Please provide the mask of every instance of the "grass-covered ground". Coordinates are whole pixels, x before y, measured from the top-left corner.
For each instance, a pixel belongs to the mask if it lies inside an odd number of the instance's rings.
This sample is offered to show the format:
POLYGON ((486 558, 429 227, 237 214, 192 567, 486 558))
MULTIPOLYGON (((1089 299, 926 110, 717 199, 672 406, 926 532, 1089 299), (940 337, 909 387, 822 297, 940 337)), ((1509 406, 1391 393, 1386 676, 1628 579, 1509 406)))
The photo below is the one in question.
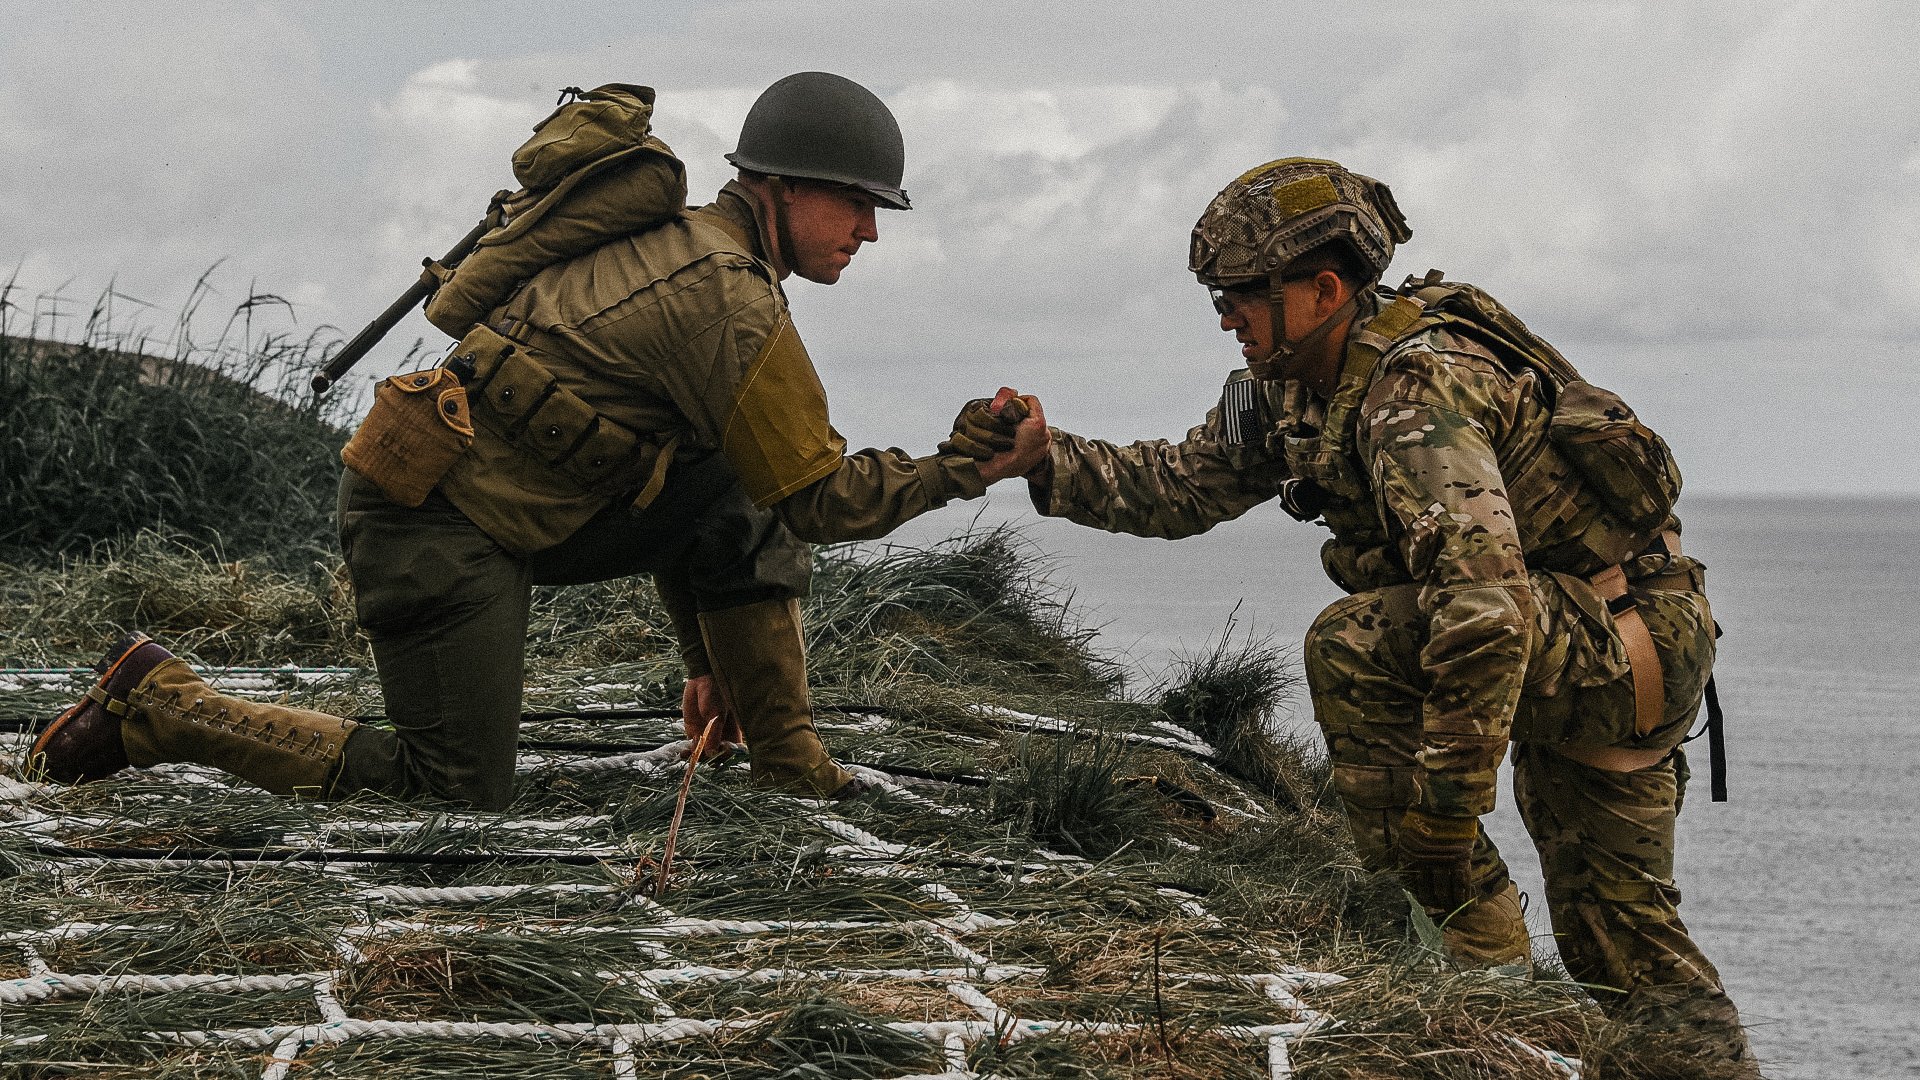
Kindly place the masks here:
MULTIPOLYGON (((658 882, 682 770, 645 750, 676 739, 679 674, 665 616, 642 581, 543 591, 530 638, 527 749, 518 799, 500 816, 359 800, 337 805, 291 802, 190 771, 159 769, 73 790, 37 785, 20 753, 25 731, 85 685, 44 674, 0 673, 0 1076, 575 1077, 1231 1077, 1277 1076, 1268 1034, 1290 1024, 1286 1065, 1301 1078, 1566 1076, 1540 1049, 1581 1059, 1587 1077, 1711 1077, 1682 1047, 1602 1018, 1578 987, 1542 972, 1457 972, 1423 945, 1398 885, 1356 864, 1316 752, 1273 735, 1294 671, 1269 648, 1228 641, 1149 686, 1128 686, 1046 577, 1044 555, 1000 530, 922 549, 833 549, 820 552, 806 619, 822 727, 835 752, 892 778, 881 795, 831 807, 749 792, 739 762, 699 772, 663 893, 658 882), (74 847, 228 853, 184 865, 55 853, 74 847), (284 1035, 301 1024, 357 1037, 309 1046, 284 1035), (373 864, 338 861, 354 851, 422 859, 373 864), (336 852, 332 864, 289 861, 292 850, 336 852)), ((209 666, 347 668, 319 680, 256 674, 246 687, 342 714, 378 714, 381 704, 324 520, 343 417, 289 395, 323 345, 208 377, 125 378, 125 342, 52 347, 0 337, 0 384, 42 404, 9 416, 0 507, 0 659, 9 669, 81 667, 121 629, 142 628, 209 666), (223 423, 274 425, 277 452, 236 463, 222 439, 189 437, 223 423), (168 498, 119 501, 98 483, 103 462, 168 498), (57 528, 28 519, 78 505, 57 528), (49 418, 43 431, 15 436, 25 416, 49 418), (36 462, 33 483, 16 482, 14 461, 36 462)))

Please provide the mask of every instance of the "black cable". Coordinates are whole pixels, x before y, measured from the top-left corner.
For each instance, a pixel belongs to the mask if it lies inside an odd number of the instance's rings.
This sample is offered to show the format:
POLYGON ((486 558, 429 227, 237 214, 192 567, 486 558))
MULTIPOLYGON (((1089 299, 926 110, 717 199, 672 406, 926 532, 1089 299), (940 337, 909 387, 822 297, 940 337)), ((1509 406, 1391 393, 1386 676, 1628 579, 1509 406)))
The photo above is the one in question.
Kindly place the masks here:
MULTIPOLYGON (((648 719, 674 719, 682 716, 679 707, 625 709, 588 709, 533 711, 521 714, 521 722, 573 719, 591 721, 648 719)), ((888 716, 890 711, 882 705, 857 704, 817 705, 814 711, 842 714, 888 716)), ((37 716, 0 716, 0 731, 21 732, 31 730, 51 719, 52 715, 37 716)), ((347 716, 356 723, 382 723, 387 719, 384 713, 347 716)))
POLYGON ((565 864, 570 865, 593 865, 626 858, 618 854, 595 855, 572 852, 419 852, 318 850, 293 848, 179 848, 165 849, 113 846, 83 847, 47 842, 30 842, 0 850, 62 858, 110 860, 173 860, 199 862, 239 862, 352 863, 448 866, 565 864))

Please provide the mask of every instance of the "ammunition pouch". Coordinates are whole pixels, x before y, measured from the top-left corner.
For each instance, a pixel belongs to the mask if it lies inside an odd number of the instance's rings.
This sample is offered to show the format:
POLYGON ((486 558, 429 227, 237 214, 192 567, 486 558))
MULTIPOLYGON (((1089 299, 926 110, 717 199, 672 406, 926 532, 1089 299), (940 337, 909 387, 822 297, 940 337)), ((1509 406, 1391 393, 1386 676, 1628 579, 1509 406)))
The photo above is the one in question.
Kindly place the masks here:
POLYGON ((557 380, 535 345, 513 341, 485 325, 477 325, 462 339, 458 352, 473 359, 475 373, 472 385, 475 421, 502 440, 534 458, 582 490, 611 499, 633 496, 633 507, 640 510, 658 494, 680 436, 656 440, 615 422, 557 380))
POLYGON ((405 507, 419 507, 473 441, 474 433, 466 389, 452 370, 443 367, 393 376, 378 384, 372 409, 340 453, 344 464, 376 485, 390 501, 405 507))

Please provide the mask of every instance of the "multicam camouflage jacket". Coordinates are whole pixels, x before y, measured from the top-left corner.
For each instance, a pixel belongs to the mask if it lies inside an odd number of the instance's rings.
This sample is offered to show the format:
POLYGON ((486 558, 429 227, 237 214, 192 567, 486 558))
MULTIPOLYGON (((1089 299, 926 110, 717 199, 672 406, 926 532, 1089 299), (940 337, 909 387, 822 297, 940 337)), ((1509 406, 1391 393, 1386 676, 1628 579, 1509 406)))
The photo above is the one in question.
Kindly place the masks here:
MULTIPOLYGON (((1197 534, 1282 494, 1292 481, 1313 481, 1325 493, 1319 516, 1333 534, 1321 556, 1329 576, 1348 592, 1415 584, 1427 628, 1424 764, 1446 802, 1429 810, 1475 816, 1492 808, 1494 774, 1523 689, 1537 695, 1557 692, 1526 669, 1534 637, 1544 627, 1540 575, 1566 586, 1565 597, 1584 610, 1597 601, 1581 579, 1604 566, 1579 540, 1593 515, 1578 476, 1547 438, 1551 414, 1531 372, 1508 371, 1484 346, 1446 327, 1432 327, 1395 344, 1382 358, 1356 416, 1345 467, 1320 429, 1327 403, 1298 383, 1259 382, 1236 371, 1214 410, 1180 442, 1144 441, 1122 446, 1055 431, 1049 484, 1032 489, 1037 510, 1093 527, 1145 536, 1175 538, 1197 534)), ((1604 628, 1596 637, 1603 652, 1561 666, 1555 677, 1589 681, 1625 673, 1625 658, 1604 628)))

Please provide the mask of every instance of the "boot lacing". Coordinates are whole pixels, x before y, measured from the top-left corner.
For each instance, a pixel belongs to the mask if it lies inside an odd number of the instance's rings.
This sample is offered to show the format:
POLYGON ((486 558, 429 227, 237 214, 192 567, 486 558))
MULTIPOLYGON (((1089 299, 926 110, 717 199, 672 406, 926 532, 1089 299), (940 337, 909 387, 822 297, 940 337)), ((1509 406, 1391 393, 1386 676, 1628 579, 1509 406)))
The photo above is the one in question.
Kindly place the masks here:
POLYGON ((174 690, 159 694, 141 686, 129 694, 129 705, 136 710, 155 710, 174 722, 212 732, 240 737, 313 760, 331 759, 339 746, 320 731, 308 732, 305 746, 299 743, 300 729, 291 725, 283 732, 277 732, 275 723, 270 719, 257 723, 244 713, 236 715, 229 706, 209 711, 204 697, 196 696, 189 705, 183 705, 184 691, 174 690))

